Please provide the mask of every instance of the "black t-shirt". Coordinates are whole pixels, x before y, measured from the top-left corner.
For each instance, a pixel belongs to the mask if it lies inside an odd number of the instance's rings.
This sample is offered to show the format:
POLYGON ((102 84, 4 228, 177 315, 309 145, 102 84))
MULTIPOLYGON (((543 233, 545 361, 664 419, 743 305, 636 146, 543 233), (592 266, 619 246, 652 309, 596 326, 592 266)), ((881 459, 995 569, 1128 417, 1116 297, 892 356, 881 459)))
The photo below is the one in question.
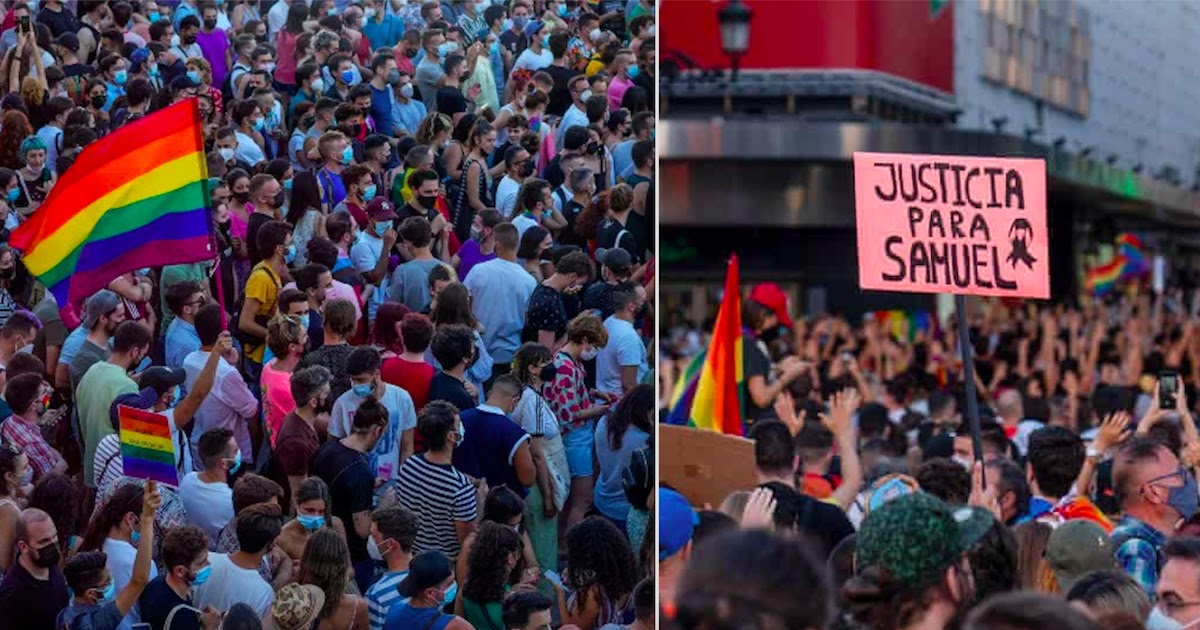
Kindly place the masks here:
POLYGON ((528 45, 528 37, 522 32, 514 32, 511 28, 501 33, 499 40, 501 46, 509 50, 515 57, 525 50, 528 45))
POLYGON ((772 490, 776 503, 774 521, 777 528, 781 530, 791 529, 808 538, 821 558, 827 558, 834 548, 844 539, 854 533, 854 528, 843 511, 835 506, 799 493, 779 482, 772 482, 760 486, 772 490))
POLYGON ((354 526, 353 514, 370 511, 372 507, 374 484, 374 476, 363 453, 345 446, 338 440, 331 440, 319 448, 313 457, 312 474, 320 478, 328 485, 333 501, 333 515, 341 518, 346 527, 347 541, 353 563, 367 560, 366 539, 358 536, 354 526))
POLYGON ((350 380, 346 373, 346 367, 348 359, 354 348, 346 343, 337 345, 325 346, 304 355, 299 364, 297 370, 316 365, 320 365, 329 369, 333 377, 331 384, 330 400, 335 400, 351 388, 350 380))
POLYGON ((565 181, 565 175, 561 167, 561 153, 553 158, 547 165, 544 172, 544 177, 556 191, 565 181))
POLYGON ((748 419, 755 420, 773 419, 777 416, 771 407, 759 407, 755 404, 749 391, 749 380, 755 376, 762 376, 769 385, 770 379, 770 360, 762 351, 757 342, 753 337, 744 334, 743 342, 744 382, 742 386, 745 390, 744 395, 748 419))
MULTIPOLYGON (((173 609, 180 605, 195 606, 191 600, 182 598, 167 584, 165 575, 160 575, 149 583, 138 600, 138 604, 141 622, 147 623, 152 628, 164 628, 168 616, 173 609)), ((193 610, 183 609, 176 613, 171 623, 170 630, 200 630, 199 617, 193 610)))
POLYGON ((448 402, 452 404, 461 411, 467 409, 474 408, 478 402, 472 398, 460 380, 443 372, 438 372, 431 381, 428 399, 431 402, 437 400, 448 402))
POLYGON ((79 28, 76 18, 65 6, 59 11, 53 11, 48 7, 43 5, 37 16, 37 22, 45 25, 50 29, 52 37, 57 37, 62 34, 67 32, 76 33, 79 28))
POLYGON ((583 309, 595 309, 600 311, 602 320, 611 316, 615 311, 615 307, 612 301, 613 292, 615 287, 607 282, 596 282, 589 286, 583 293, 583 301, 582 305, 583 309))
POLYGON ((522 336, 522 342, 538 342, 539 331, 545 330, 554 332, 556 339, 565 334, 569 318, 560 292, 544 284, 539 284, 534 290, 528 302, 522 336))
MULTIPOLYGON (((610 217, 603 220, 597 230, 596 243, 597 248, 608 248, 619 247, 627 251, 630 255, 634 264, 640 264, 642 248, 633 230, 628 226, 610 217)), ((628 217, 632 218, 632 211, 628 217)))
POLYGON ((14 562, 0 584, 0 626, 13 630, 38 630, 54 628, 57 616, 68 604, 68 591, 64 576, 58 566, 50 569, 50 580, 39 580, 30 575, 22 565, 14 562))
POLYGON ((570 68, 552 65, 542 69, 553 78, 554 84, 549 95, 549 102, 546 109, 546 114, 554 116, 563 116, 573 102, 568 86, 569 80, 580 73, 570 68))
POLYGON ((459 87, 443 86, 438 89, 436 96, 436 104, 438 113, 450 115, 467 112, 467 106, 466 99, 459 87))
POLYGON ((262 213, 256 212, 252 212, 247 220, 246 239, 246 246, 251 266, 256 265, 264 259, 258 250, 256 238, 259 231, 264 224, 272 220, 272 217, 262 213))
MULTIPOLYGON (((572 198, 568 197, 565 203, 562 204, 562 213, 568 224, 561 232, 558 240, 560 244, 575 245, 586 248, 588 240, 576 233, 575 226, 576 221, 583 211, 585 207, 572 198)), ((556 196, 561 196, 562 193, 556 191, 556 196)))

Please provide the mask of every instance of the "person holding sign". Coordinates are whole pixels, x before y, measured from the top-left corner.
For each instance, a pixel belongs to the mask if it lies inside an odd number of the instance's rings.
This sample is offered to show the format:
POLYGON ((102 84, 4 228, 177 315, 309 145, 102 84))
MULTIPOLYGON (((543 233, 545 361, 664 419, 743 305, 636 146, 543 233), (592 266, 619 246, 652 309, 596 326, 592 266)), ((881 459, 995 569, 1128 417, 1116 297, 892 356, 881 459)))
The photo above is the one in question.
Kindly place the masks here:
POLYGON ((114 630, 131 614, 138 599, 152 578, 151 558, 153 543, 154 516, 163 502, 154 481, 146 480, 144 488, 131 487, 130 491, 116 495, 127 500, 141 498, 139 527, 132 531, 130 542, 137 546, 131 573, 122 579, 116 573, 112 558, 102 551, 87 551, 70 557, 63 570, 68 585, 74 595, 70 605, 59 614, 55 627, 72 630, 114 630))

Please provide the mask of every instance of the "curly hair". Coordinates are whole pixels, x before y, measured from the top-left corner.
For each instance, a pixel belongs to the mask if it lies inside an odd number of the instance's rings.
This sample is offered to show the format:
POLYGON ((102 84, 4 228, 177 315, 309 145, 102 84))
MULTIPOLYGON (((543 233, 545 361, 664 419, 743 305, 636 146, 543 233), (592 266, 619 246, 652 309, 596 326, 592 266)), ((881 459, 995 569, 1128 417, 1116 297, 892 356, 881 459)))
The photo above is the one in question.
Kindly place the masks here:
POLYGON ((958 505, 965 504, 970 496, 971 488, 971 481, 970 474, 958 464, 947 458, 932 458, 920 465, 916 473, 915 478, 922 490, 952 505, 958 505))
POLYGON ((568 323, 567 332, 568 341, 576 343, 590 342, 597 348, 602 348, 606 346, 608 341, 608 334, 600 318, 590 313, 584 313, 577 316, 568 323))
POLYGON ((601 517, 594 516, 585 519, 570 529, 567 535, 567 568, 564 575, 565 584, 580 595, 579 601, 585 601, 584 592, 598 589, 600 593, 592 593, 600 601, 608 601, 617 606, 631 593, 639 578, 636 559, 626 536, 607 520, 601 517))
POLYGON ((549 362, 553 359, 552 352, 543 345, 533 342, 526 342, 517 350, 512 361, 510 373, 525 385, 532 386, 533 377, 529 372, 530 367, 549 362))
POLYGON ((44 476, 35 483, 30 499, 28 507, 42 510, 49 514, 57 528, 59 541, 64 551, 70 548, 67 544, 76 531, 80 494, 77 486, 68 475, 57 473, 51 473, 44 476))
POLYGON ((345 592, 350 566, 348 562, 349 553, 347 545, 339 533, 331 528, 321 528, 310 535, 301 557, 300 569, 297 581, 302 584, 312 584, 329 594, 320 613, 320 618, 329 618, 336 610, 341 601, 340 594, 345 592))
POLYGON ((519 561, 522 547, 522 539, 511 527, 493 522, 483 521, 480 526, 468 556, 469 573, 463 586, 463 594, 478 603, 498 602, 502 600, 513 569, 510 558, 515 555, 519 561))
POLYGON ((20 153, 20 147, 25 138, 33 134, 33 130, 28 118, 25 113, 14 109, 10 109, 4 113, 0 121, 0 166, 16 170, 22 167, 23 163, 20 153))

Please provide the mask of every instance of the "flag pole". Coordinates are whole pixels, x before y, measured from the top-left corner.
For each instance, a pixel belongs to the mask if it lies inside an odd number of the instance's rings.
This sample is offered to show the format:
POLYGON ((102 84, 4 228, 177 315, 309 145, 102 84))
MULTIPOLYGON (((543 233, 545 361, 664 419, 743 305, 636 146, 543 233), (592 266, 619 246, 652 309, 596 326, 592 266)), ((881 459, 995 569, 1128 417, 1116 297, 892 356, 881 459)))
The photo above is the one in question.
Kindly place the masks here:
MULTIPOLYGON (((963 363, 963 376, 965 384, 966 410, 976 462, 983 463, 983 455, 979 409, 976 387, 973 354, 967 321, 965 296, 961 294, 954 295, 957 324, 957 335, 961 359, 963 363)), ((983 486, 986 490, 986 475, 983 480, 983 486)))

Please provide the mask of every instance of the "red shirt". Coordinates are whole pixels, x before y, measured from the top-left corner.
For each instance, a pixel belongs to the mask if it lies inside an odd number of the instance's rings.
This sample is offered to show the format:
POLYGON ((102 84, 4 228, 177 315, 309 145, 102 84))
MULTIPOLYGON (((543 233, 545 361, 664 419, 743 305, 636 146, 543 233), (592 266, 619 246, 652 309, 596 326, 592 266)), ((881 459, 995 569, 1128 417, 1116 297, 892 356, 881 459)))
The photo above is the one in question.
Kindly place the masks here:
MULTIPOLYGON (((428 402, 431 382, 436 373, 435 369, 429 364, 423 361, 419 362, 411 362, 398 357, 393 357, 384 360, 381 367, 381 377, 384 382, 398 386, 407 391, 413 400, 414 409, 419 413, 428 402)), ((414 452, 424 452, 425 448, 418 432, 414 431, 414 452)))

